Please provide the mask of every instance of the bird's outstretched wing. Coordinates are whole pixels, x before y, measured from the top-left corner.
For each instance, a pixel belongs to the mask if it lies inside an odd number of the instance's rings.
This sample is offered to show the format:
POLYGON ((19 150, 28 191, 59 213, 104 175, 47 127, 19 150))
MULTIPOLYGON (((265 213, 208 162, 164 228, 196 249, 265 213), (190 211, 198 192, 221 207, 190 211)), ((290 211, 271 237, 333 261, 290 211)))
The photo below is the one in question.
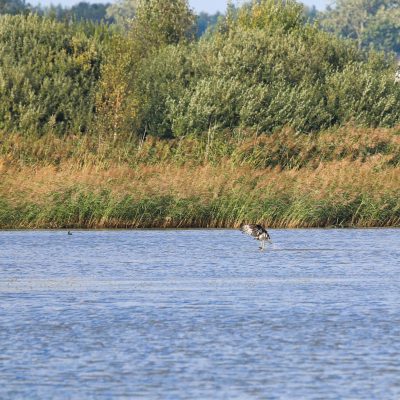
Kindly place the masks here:
POLYGON ((256 238, 264 232, 264 230, 261 225, 247 224, 240 226, 240 229, 242 232, 247 234, 256 238))

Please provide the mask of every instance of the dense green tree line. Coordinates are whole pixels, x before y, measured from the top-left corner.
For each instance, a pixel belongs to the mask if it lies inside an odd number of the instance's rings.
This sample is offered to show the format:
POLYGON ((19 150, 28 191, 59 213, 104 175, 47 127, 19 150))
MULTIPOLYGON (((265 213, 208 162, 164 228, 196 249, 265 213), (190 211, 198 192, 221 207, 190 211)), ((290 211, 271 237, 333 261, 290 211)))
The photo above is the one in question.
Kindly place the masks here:
POLYGON ((337 0, 334 8, 328 8, 328 10, 318 15, 323 28, 340 36, 353 39, 357 42, 358 46, 366 48, 371 47, 387 51, 392 51, 400 55, 400 0, 337 0))
POLYGON ((0 14, 7 14, 14 15, 24 13, 29 11, 30 5, 28 4, 23 0, 0 0, 0 14))
POLYGON ((50 131, 62 133, 87 131, 94 112, 94 100, 98 81, 101 75, 101 67, 103 56, 102 43, 110 34, 105 27, 91 24, 72 24, 60 23, 48 18, 43 18, 36 15, 20 16, 1 16, 0 25, 0 130, 40 134, 50 131))
POLYGON ((107 15, 107 11, 110 6, 110 3, 94 3, 80 2, 68 8, 62 7, 61 5, 44 8, 39 7, 32 10, 40 15, 46 15, 44 16, 54 17, 59 20, 88 21, 97 22, 114 23, 115 21, 112 17, 107 15))
POLYGON ((134 17, 126 21, 125 29, 100 24, 65 21, 34 15, 0 16, 0 130, 41 135, 47 131, 61 134, 85 132, 102 136, 143 138, 149 135, 164 137, 178 137, 193 134, 213 135, 224 130, 235 132, 245 129, 259 134, 272 132, 288 125, 298 132, 313 132, 351 122, 366 126, 392 126, 400 122, 400 85, 394 82, 394 61, 380 53, 360 49, 357 43, 340 39, 307 22, 303 7, 292 1, 261 0, 235 9, 231 7, 210 33, 196 41, 196 19, 185 0, 137 0, 134 17))
MULTIPOLYGON (((306 21, 317 22, 321 28, 338 36, 355 40, 359 47, 380 49, 388 52, 392 51, 400 55, 400 0, 337 0, 324 11, 317 11, 316 6, 310 7, 304 6, 304 13, 306 21)), ((89 3, 82 1, 72 7, 52 6, 44 8, 40 6, 34 7, 23 0, 0 0, 0 14, 25 14, 31 12, 54 17, 60 20, 88 20, 98 22, 115 23, 121 26, 126 26, 127 20, 134 18, 138 2, 137 0, 119 0, 112 3, 89 3)), ((210 28, 214 28, 222 15, 218 13, 211 15, 203 12, 196 16, 196 33, 199 38, 210 28)))
POLYGON ((63 7, 60 5, 52 5, 48 7, 34 6, 24 0, 0 0, 0 14, 7 14, 12 15, 33 13, 36 14, 49 16, 59 19, 87 20, 95 22, 105 21, 114 22, 114 18, 107 16, 107 10, 110 6, 110 3, 95 3, 93 4, 83 1, 71 7, 63 7))
MULTIPOLYGON (((24 0, 0 0, 0 14, 8 14, 12 15, 32 13, 53 18, 62 21, 68 20, 77 21, 90 21, 99 23, 102 22, 109 24, 116 24, 120 26, 125 27, 129 19, 134 18, 137 5, 137 0, 122 0, 112 3, 90 3, 82 1, 70 7, 64 7, 60 5, 52 5, 48 7, 34 6, 24 0)), ((201 37, 209 27, 215 27, 222 14, 218 12, 212 15, 201 11, 196 17, 196 26, 195 31, 197 37, 201 37)))

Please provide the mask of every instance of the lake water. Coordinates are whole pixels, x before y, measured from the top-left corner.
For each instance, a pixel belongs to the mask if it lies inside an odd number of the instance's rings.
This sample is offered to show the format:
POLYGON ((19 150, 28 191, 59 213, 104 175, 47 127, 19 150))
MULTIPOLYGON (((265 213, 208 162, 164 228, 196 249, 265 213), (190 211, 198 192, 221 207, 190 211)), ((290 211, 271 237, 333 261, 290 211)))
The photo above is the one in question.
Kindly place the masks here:
POLYGON ((74 231, 71 237, 64 231, 0 232, 0 399, 314 399, 400 399, 400 230, 270 230, 273 242, 264 253, 259 251, 257 242, 235 230, 119 231, 74 231))

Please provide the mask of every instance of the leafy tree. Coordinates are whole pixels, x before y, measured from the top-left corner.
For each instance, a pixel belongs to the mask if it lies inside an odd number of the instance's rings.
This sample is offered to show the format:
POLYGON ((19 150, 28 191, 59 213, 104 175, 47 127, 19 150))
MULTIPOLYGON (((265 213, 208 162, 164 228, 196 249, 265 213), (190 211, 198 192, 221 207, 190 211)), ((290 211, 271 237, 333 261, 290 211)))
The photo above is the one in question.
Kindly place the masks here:
POLYGON ((108 18, 107 14, 107 10, 109 6, 109 4, 96 3, 92 4, 85 2, 81 2, 76 5, 72 6, 71 8, 66 10, 66 14, 74 19, 78 21, 85 20, 93 21, 98 22, 109 20, 108 21, 112 22, 112 18, 108 18))
POLYGON ((253 2, 240 8, 237 12, 237 17, 233 17, 234 27, 242 27, 248 29, 261 29, 272 32, 279 30, 279 32, 288 32, 292 30, 299 29, 305 24, 305 18, 303 6, 295 1, 291 0, 286 1, 278 0, 279 1, 271 0, 253 0, 253 2))
POLYGON ((127 134, 130 136, 135 129, 137 117, 137 106, 133 88, 137 62, 134 57, 135 52, 134 43, 123 35, 115 34, 108 44, 106 52, 107 56, 101 68, 101 78, 96 95, 96 131, 101 136, 111 136, 116 140, 127 134))
POLYGON ((394 81, 394 68, 389 57, 371 50, 360 50, 354 41, 343 40, 318 28, 317 24, 310 24, 302 6, 291 0, 256 0, 239 8, 230 6, 224 19, 208 34, 193 42, 195 16, 185 0, 138 0, 134 16, 123 29, 113 26, 70 20, 58 23, 56 19, 36 15, 20 16, 0 16, 0 130, 39 134, 47 132, 90 132, 123 140, 135 135, 143 138, 147 135, 169 138, 195 134, 212 135, 214 131, 244 129, 258 133, 270 133, 287 125, 297 132, 314 132, 351 121, 364 126, 392 126, 400 123, 400 85, 394 81))
POLYGON ((296 3, 265 0, 245 6, 230 16, 225 25, 229 29, 222 29, 210 37, 200 41, 193 54, 192 65, 192 78, 182 94, 178 96, 171 95, 170 118, 175 136, 241 127, 267 133, 288 125, 300 132, 316 131, 332 126, 354 121, 362 125, 392 125, 400 120, 400 113, 395 106, 400 99, 400 87, 396 86, 388 63, 379 55, 370 54, 370 58, 363 52, 359 51, 352 42, 343 41, 321 31, 314 25, 305 24, 303 10, 296 3))
POLYGON ((214 14, 211 15, 207 13, 203 12, 201 12, 196 18, 196 27, 197 25, 196 33, 197 37, 201 37, 210 27, 211 29, 217 25, 219 18, 220 20, 223 16, 222 14, 218 12, 214 14))
MULTIPOLYGON (((103 81, 109 86, 105 93, 114 94, 114 100, 107 103, 111 106, 108 121, 115 121, 114 127, 122 127, 118 135, 128 128, 140 136, 151 135, 165 137, 182 136, 195 133, 200 134, 217 130, 241 128, 252 129, 259 133, 269 133, 288 125, 300 132, 311 132, 352 121, 370 126, 379 125, 391 126, 400 120, 400 114, 394 105, 400 100, 400 88, 394 84, 387 62, 380 56, 371 53, 369 57, 351 42, 341 40, 307 23, 303 8, 299 4, 289 1, 261 0, 239 8, 231 7, 225 19, 215 31, 196 42, 188 42, 187 30, 178 30, 179 36, 169 36, 167 26, 174 26, 175 19, 162 23, 159 18, 167 17, 167 13, 157 13, 151 7, 143 12, 139 8, 126 39, 132 44, 129 50, 113 45, 115 54, 128 52, 129 56, 111 56, 108 72, 103 74, 103 81)), ((151 4, 143 1, 142 7, 151 4)))
POLYGON ((172 137, 171 122, 168 117, 167 104, 169 96, 176 86, 181 87, 181 82, 177 76, 175 59, 176 53, 173 46, 187 45, 194 36, 195 17, 188 4, 187 0, 171 0, 167 2, 163 0, 138 0, 135 18, 132 21, 132 27, 129 36, 136 46, 136 59, 137 59, 133 89, 135 99, 134 104, 138 105, 137 120, 138 133, 143 137, 149 133, 157 136, 172 137), (159 53, 165 56, 159 58, 159 53))
POLYGON ((44 8, 40 7, 33 8, 32 11, 39 15, 59 20, 60 21, 90 21, 99 23, 104 22, 111 23, 115 21, 111 18, 107 18, 107 9, 110 4, 95 3, 91 4, 86 2, 81 2, 69 8, 65 8, 60 5, 54 6, 53 5, 44 8))
POLYGON ((137 0, 136 14, 132 22, 132 33, 135 38, 142 43, 143 49, 159 48, 166 45, 175 44, 188 40, 193 36, 195 17, 188 4, 187 0, 172 0, 168 1, 160 0, 137 0))
POLYGON ((307 21, 312 22, 316 21, 318 18, 318 12, 317 8, 313 5, 312 7, 304 6, 304 13, 307 21))
POLYGON ((119 0, 112 4, 107 7, 106 14, 107 18, 114 20, 118 25, 125 26, 129 20, 134 18, 136 13, 137 4, 137 0, 119 0))
POLYGON ((31 7, 30 5, 25 2, 25 0, 0 0, 0 14, 9 14, 13 15, 22 14, 28 12, 31 7))
POLYGON ((102 78, 100 82, 100 91, 97 97, 98 123, 102 131, 119 138, 126 133, 130 134, 134 132, 141 136, 146 136, 148 132, 160 136, 170 136, 170 125, 165 122, 164 115, 166 95, 159 87, 167 86, 176 78, 172 72, 166 76, 165 71, 171 69, 168 64, 172 61, 170 56, 167 63, 160 65, 157 53, 171 45, 185 44, 191 38, 195 19, 186 0, 172 0, 168 2, 161 0, 138 0, 135 7, 134 19, 127 20, 128 30, 114 37, 107 53, 107 57, 102 69, 102 78), (163 84, 161 76, 166 79, 163 84))
POLYGON ((388 51, 393 51, 400 54, 400 0, 337 0, 336 6, 321 14, 321 24, 323 28, 342 37, 354 39, 357 43, 359 47, 368 47, 372 46, 378 49, 388 51))
POLYGON ((99 78, 102 55, 102 39, 104 28, 86 24, 66 24, 32 14, 27 16, 0 16, 0 129, 28 133, 40 134, 50 131, 64 133, 73 130, 82 132, 88 130, 93 113, 96 84, 99 78))
MULTIPOLYGON (((120 0, 108 6, 107 9, 106 17, 113 20, 119 25, 129 28, 129 21, 135 18, 136 14, 136 10, 138 6, 143 6, 144 4, 140 5, 138 0, 120 0)), ((218 20, 222 17, 222 14, 218 12, 211 15, 202 11, 200 14, 195 16, 195 32, 197 37, 201 37, 205 33, 209 27, 213 27, 217 25, 218 20)))

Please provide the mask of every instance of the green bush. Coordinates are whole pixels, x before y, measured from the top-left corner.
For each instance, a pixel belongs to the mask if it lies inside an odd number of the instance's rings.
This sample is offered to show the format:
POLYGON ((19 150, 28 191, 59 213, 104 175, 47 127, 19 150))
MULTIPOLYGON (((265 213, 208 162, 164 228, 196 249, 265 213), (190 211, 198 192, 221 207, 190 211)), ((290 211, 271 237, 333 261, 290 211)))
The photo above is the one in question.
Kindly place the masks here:
POLYGON ((136 78, 134 81, 134 96, 137 106, 136 123, 137 133, 142 137, 148 134, 159 137, 166 138, 170 138, 174 136, 173 127, 175 116, 171 114, 171 103, 180 99, 184 94, 185 89, 190 83, 193 78, 192 73, 193 68, 191 60, 188 56, 191 48, 186 45, 171 45, 162 48, 155 54, 151 57, 141 60, 137 66, 136 78))
POLYGON ((400 101, 400 85, 394 82, 393 76, 382 71, 374 71, 369 64, 363 63, 350 63, 340 72, 332 73, 327 80, 326 88, 328 101, 327 106, 340 124, 351 121, 359 125, 371 127, 386 126, 394 126, 400 122, 400 111, 399 107, 400 101))
POLYGON ((152 88, 155 95, 147 99, 147 120, 164 122, 154 124, 149 133, 162 136, 168 131, 170 136, 183 136, 189 134, 199 134, 226 129, 249 128, 260 133, 270 133, 287 125, 299 132, 313 132, 351 122, 366 126, 392 126, 400 122, 400 111, 396 106, 399 100, 400 86, 394 83, 392 65, 381 54, 360 52, 355 43, 342 40, 319 30, 316 26, 305 23, 301 7, 295 3, 267 0, 245 6, 236 13, 228 16, 223 27, 187 48, 185 59, 185 71, 182 75, 182 62, 177 61, 176 48, 171 46, 154 55, 151 61, 143 65, 141 79, 142 88, 152 88))
POLYGON ((387 72, 388 65, 382 57, 377 63, 372 54, 369 59, 351 43, 340 40, 320 31, 314 26, 301 24, 301 14, 297 5, 284 5, 269 1, 245 9, 244 16, 239 13, 236 21, 230 23, 229 31, 199 42, 196 56, 207 65, 198 68, 203 78, 193 82, 174 109, 175 133, 179 135, 195 132, 200 133, 212 128, 228 128, 239 127, 252 128, 259 132, 272 132, 284 126, 289 126, 300 132, 317 131, 333 125, 342 125, 350 121, 369 126, 391 126, 400 122, 400 112, 395 106, 400 94, 399 85, 394 84, 392 75, 387 72), (270 18, 271 7, 277 14, 276 19, 270 18), (283 19, 286 11, 289 18, 283 19))
POLYGON ((93 111, 96 83, 99 78, 102 53, 100 45, 105 27, 83 24, 70 24, 60 23, 48 18, 43 18, 36 15, 20 16, 5 16, 0 16, 0 129, 10 131, 28 132, 39 134, 49 131, 64 133, 71 130, 84 132, 89 127, 93 111))
POLYGON ((292 1, 261 0, 230 11, 214 30, 197 41, 191 36, 193 17, 185 0, 177 0, 166 6, 162 0, 144 0, 139 2, 130 30, 117 32, 113 27, 76 23, 62 23, 36 16, 0 16, 0 130, 40 135, 44 133, 89 132, 104 137, 125 140, 135 137, 145 138, 148 134, 166 139, 194 134, 210 136, 218 131, 244 129, 259 133, 270 133, 288 126, 297 132, 317 132, 333 126, 342 126, 350 122, 357 125, 375 127, 389 127, 400 123, 400 85, 394 82, 394 63, 381 54, 359 50, 356 43, 339 39, 306 22, 302 6, 292 1))

